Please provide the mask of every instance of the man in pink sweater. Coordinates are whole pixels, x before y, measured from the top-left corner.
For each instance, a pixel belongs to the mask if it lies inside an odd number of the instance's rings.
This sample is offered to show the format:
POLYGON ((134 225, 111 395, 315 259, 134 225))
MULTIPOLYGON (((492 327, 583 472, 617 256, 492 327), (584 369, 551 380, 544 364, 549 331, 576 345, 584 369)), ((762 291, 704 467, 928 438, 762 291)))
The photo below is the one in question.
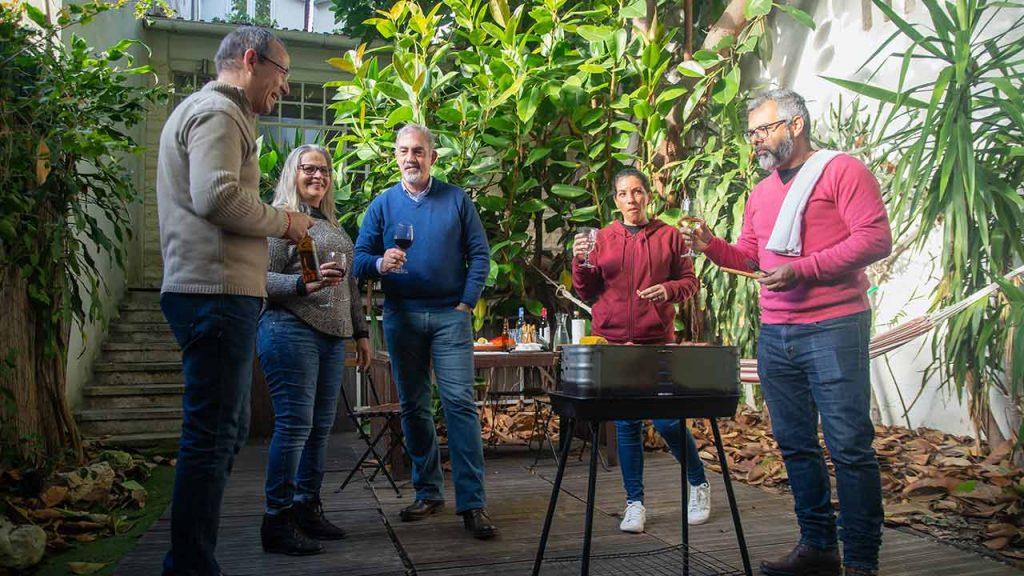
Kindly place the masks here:
POLYGON ((790 90, 773 90, 753 100, 748 107, 748 135, 762 168, 771 173, 752 190, 745 209, 742 232, 734 245, 714 236, 706 226, 683 234, 712 261, 723 267, 760 271, 762 324, 758 345, 758 369, 775 436, 784 458, 793 493, 801 535, 800 543, 785 557, 760 565, 763 573, 770 576, 839 576, 844 564, 847 575, 876 575, 883 517, 879 468, 872 447, 874 429, 869 417, 870 392, 868 346, 871 318, 864 267, 887 256, 891 250, 891 231, 877 181, 863 164, 849 155, 811 149, 809 116, 803 98, 790 90), (837 521, 831 502, 829 475, 818 439, 819 414, 827 447, 835 468, 840 510, 837 521), (843 541, 842 563, 838 551, 838 539, 843 541))

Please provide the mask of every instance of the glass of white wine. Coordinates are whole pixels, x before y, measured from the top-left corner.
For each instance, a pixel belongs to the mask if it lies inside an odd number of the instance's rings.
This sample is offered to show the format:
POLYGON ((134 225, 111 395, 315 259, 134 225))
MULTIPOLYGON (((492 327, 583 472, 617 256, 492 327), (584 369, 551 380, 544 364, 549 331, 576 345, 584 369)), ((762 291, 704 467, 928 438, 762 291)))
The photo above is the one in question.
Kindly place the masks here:
MULTIPOLYGON (((696 200, 690 197, 684 197, 681 204, 681 216, 679 222, 679 227, 688 229, 696 234, 699 230, 705 221, 699 217, 696 200)), ((681 255, 683 257, 693 257, 698 254, 693 248, 691 241, 687 238, 685 241, 687 248, 687 252, 681 255)))

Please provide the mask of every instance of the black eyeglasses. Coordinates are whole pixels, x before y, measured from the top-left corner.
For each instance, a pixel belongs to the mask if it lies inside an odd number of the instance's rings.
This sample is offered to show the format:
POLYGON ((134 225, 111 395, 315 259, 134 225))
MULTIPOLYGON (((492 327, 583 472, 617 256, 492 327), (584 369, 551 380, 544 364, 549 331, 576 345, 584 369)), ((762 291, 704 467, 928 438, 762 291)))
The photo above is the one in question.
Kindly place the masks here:
POLYGON ((274 60, 263 54, 259 54, 260 59, 264 60, 271 63, 280 70, 283 74, 286 80, 290 77, 290 69, 282 65, 274 60))
POLYGON ((311 176, 318 172, 325 178, 330 178, 332 174, 332 168, 326 165, 308 164, 300 164, 299 167, 303 173, 308 176, 311 176))
POLYGON ((746 131, 744 133, 745 138, 749 141, 754 140, 756 136, 763 140, 767 138, 771 132, 772 132, 779 126, 789 122, 789 120, 784 119, 762 125, 746 131))

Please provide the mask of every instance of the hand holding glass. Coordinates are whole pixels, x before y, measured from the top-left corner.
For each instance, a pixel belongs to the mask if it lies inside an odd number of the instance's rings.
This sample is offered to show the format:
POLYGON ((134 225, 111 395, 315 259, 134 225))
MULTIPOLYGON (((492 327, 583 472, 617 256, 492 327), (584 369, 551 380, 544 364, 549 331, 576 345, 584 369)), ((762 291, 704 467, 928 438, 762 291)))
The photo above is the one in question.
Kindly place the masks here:
POLYGON ((319 305, 325 308, 332 307, 335 296, 336 284, 340 283, 346 278, 347 258, 345 253, 341 251, 328 251, 325 259, 321 264, 321 270, 324 280, 321 281, 326 293, 327 299, 319 305), (326 271, 334 271, 339 273, 330 275, 323 274, 326 271))
POLYGON ((598 229, 591 227, 584 227, 579 230, 578 234, 583 236, 585 241, 585 245, 583 248, 585 252, 585 261, 579 265, 585 268, 593 268, 594 266, 590 261, 590 254, 596 247, 598 229))
MULTIPOLYGON (((413 224, 398 223, 395 228, 394 237, 394 241, 397 247, 406 252, 412 246, 414 237, 413 224)), ((391 271, 391 273, 395 273, 404 274, 409 272, 403 266, 391 271)))
MULTIPOLYGON (((686 196, 682 201, 681 210, 681 217, 679 223, 680 227, 683 227, 697 234, 704 222, 697 214, 696 201, 686 196)), ((688 237, 684 235, 687 251, 681 257, 693 257, 697 255, 693 248, 692 243, 688 237)))

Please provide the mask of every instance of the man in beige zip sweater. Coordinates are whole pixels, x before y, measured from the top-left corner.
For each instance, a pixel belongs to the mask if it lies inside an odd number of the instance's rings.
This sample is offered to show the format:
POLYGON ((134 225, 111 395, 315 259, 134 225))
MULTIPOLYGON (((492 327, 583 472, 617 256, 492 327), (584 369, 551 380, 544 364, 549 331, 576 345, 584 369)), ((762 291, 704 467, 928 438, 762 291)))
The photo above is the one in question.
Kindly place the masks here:
POLYGON ((313 223, 307 215, 274 208, 260 201, 256 115, 269 113, 280 98, 287 94, 290 58, 285 48, 270 32, 254 27, 241 27, 224 38, 215 57, 218 77, 178 105, 167 120, 160 138, 157 180, 158 213, 164 271, 161 292, 161 308, 182 350, 184 376, 183 419, 172 501, 171 548, 164 560, 163 575, 216 576, 222 574, 215 557, 221 502, 234 457, 247 438, 255 336, 259 311, 266 292, 267 236, 299 241, 313 223))

